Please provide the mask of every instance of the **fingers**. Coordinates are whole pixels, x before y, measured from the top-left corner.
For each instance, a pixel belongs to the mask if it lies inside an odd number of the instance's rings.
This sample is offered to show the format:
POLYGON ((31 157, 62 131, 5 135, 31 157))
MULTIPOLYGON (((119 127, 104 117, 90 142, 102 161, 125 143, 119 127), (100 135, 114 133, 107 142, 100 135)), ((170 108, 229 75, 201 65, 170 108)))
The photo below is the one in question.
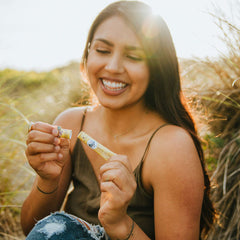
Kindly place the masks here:
POLYGON ((36 142, 49 143, 53 144, 58 145, 60 142, 59 138, 50 133, 40 132, 42 131, 36 130, 31 130, 28 134, 28 136, 26 142, 28 144, 32 142, 36 142))
POLYGON ((105 201, 110 200, 114 202, 117 202, 117 205, 124 205, 131 199, 129 198, 122 197, 124 193, 111 181, 107 181, 109 182, 102 182, 100 186, 100 191, 101 189, 102 194, 104 194, 105 201), (128 200, 125 200, 126 199, 128 200))
POLYGON ((70 139, 60 138, 59 135, 59 131, 56 126, 41 122, 35 122, 37 123, 32 123, 26 140, 27 146, 25 152, 28 159, 29 163, 34 170, 42 177, 47 177, 49 178, 53 176, 55 177, 61 173, 61 169, 70 155, 69 156, 70 139))
POLYGON ((34 122, 36 123, 32 123, 31 126, 30 131, 29 129, 30 133, 32 130, 36 130, 38 131, 47 133, 52 134, 56 136, 58 135, 58 131, 56 126, 51 125, 47 123, 39 122, 34 122))
POLYGON ((116 164, 108 164, 104 170, 100 175, 101 182, 107 182, 111 181, 121 190, 123 190, 124 185, 127 184, 129 177, 129 172, 125 167, 120 165, 119 163, 114 163, 116 164))
POLYGON ((30 166, 34 169, 39 169, 42 164, 46 162, 55 161, 61 160, 62 156, 61 157, 60 153, 42 153, 34 155, 29 158, 29 162, 30 166))
POLYGON ((62 151, 69 151, 70 144, 70 140, 65 138, 61 138, 60 141, 59 146, 60 146, 62 151))
POLYGON ((112 180, 105 181, 101 181, 100 188, 102 195, 102 197, 101 202, 103 206, 103 202, 108 201, 112 207, 112 209, 118 209, 123 207, 125 210, 125 208, 131 200, 135 192, 136 188, 136 184, 135 179, 131 178, 127 181, 120 181, 124 179, 121 179, 117 177, 112 180))
POLYGON ((69 146, 69 138, 60 138, 60 133, 58 129, 60 129, 61 132, 66 131, 72 132, 70 131, 72 130, 64 129, 63 129, 60 127, 41 122, 31 123, 31 129, 30 127, 26 142, 28 145, 33 142, 45 143, 48 144, 59 145, 65 148, 68 146, 69 146))
POLYGON ((57 152, 61 149, 58 145, 60 144, 60 139, 56 137, 58 133, 56 127, 46 123, 38 122, 36 123, 32 123, 31 128, 28 134, 26 142, 27 143, 27 147, 26 152, 27 156, 32 155, 34 155, 40 153, 46 153, 57 152))
POLYGON ((35 122, 37 123, 32 123, 32 124, 27 137, 26 143, 29 144, 32 142, 38 142, 52 144, 58 145, 60 142, 60 141, 57 137, 58 135, 58 131, 56 126, 51 125, 47 123, 39 122, 35 122))
POLYGON ((28 149, 28 154, 30 155, 34 155, 38 153, 42 153, 59 152, 60 150, 60 146, 56 145, 58 146, 52 144, 48 144, 39 142, 31 142, 28 144, 27 151, 28 149))
POLYGON ((134 176, 132 172, 132 170, 131 165, 126 156, 121 155, 117 155, 117 156, 112 157, 110 161, 103 165, 100 169, 100 177, 102 190, 104 191, 107 189, 104 187, 108 187, 113 183, 120 190, 126 192, 130 192, 135 191, 136 184, 134 176))
POLYGON ((101 192, 100 207, 98 214, 99 219, 103 226, 104 225, 110 224, 113 222, 120 222, 123 217, 127 215, 127 208, 135 192, 137 184, 133 173, 131 165, 127 157, 122 155, 116 155, 112 157, 108 162, 101 166, 100 171, 100 188, 101 192))
POLYGON ((114 155, 116 156, 112 156, 109 161, 100 168, 100 173, 103 172, 104 172, 112 168, 117 167, 115 168, 121 167, 119 168, 127 170, 130 173, 132 173, 132 167, 127 157, 128 156, 122 155, 114 155))
POLYGON ((111 163, 116 162, 118 162, 123 166, 131 173, 132 173, 132 167, 130 162, 127 157, 128 156, 122 155, 114 155, 116 156, 112 156, 109 162, 111 163))

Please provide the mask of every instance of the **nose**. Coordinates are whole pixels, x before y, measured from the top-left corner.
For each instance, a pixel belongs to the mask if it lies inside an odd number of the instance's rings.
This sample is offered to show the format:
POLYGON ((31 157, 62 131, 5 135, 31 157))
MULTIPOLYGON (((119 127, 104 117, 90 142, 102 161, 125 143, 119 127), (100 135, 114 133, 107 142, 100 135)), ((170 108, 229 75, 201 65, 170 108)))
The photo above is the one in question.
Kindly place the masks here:
POLYGON ((121 58, 120 54, 118 54, 116 53, 109 57, 108 62, 106 64, 105 68, 108 72, 115 73, 123 73, 124 71, 123 59, 121 58))

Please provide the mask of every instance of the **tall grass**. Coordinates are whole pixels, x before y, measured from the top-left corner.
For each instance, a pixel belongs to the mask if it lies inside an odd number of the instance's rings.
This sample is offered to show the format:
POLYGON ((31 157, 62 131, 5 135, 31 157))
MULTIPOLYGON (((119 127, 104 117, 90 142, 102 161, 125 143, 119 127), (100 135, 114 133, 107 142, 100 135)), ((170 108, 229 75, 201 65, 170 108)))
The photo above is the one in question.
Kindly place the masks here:
MULTIPOLYGON (((213 199, 215 202, 220 214, 219 224, 216 224, 209 237, 209 239, 216 239, 216 235, 220 239, 240 239, 240 223, 239 219, 240 213, 240 133, 240 51, 240 28, 237 27, 236 23, 230 21, 223 16, 219 16, 213 15, 223 35, 222 38, 226 45, 228 50, 228 54, 221 54, 219 61, 210 63, 208 58, 204 64, 208 64, 210 68, 212 68, 222 86, 219 90, 202 97, 202 99, 211 111, 212 116, 222 114, 219 116, 223 119, 217 122, 211 127, 216 134, 220 134, 225 143, 225 145, 220 154, 218 160, 217 167, 211 179, 216 180, 217 186, 213 191, 213 199)), ((240 10, 240 3, 238 2, 236 9, 240 10)), ((240 24, 240 14, 238 10, 238 19, 240 24)))
POLYGON ((218 209, 220 214, 219 224, 216 224, 213 230, 210 234, 209 239, 216 239, 216 235, 220 239, 240 239, 240 225, 239 221, 240 211, 240 130, 233 134, 232 138, 224 147, 221 152, 218 160, 217 167, 211 179, 215 179, 218 185, 213 192, 213 198, 218 209))
POLYGON ((0 72, 0 166, 0 239, 24 239, 21 229, 19 219, 20 211, 23 200, 25 199, 31 187, 35 174, 28 164, 25 155, 27 127, 29 121, 43 121, 51 123, 58 113, 80 101, 86 104, 89 98, 88 86, 82 81, 78 70, 79 68, 77 63, 72 63, 67 67, 59 68, 47 73, 23 72, 7 69, 0 72))
POLYGON ((211 170, 212 172, 212 180, 216 185, 212 192, 212 198, 216 206, 219 213, 219 220, 214 226, 208 237, 209 240, 222 239, 240 239, 240 223, 239 219, 240 213, 240 134, 240 56, 240 2, 236 1, 234 6, 235 12, 234 18, 230 19, 225 16, 223 11, 218 10, 217 14, 210 13, 222 33, 221 38, 225 44, 227 52, 219 52, 219 57, 215 59, 208 58, 204 59, 196 59, 189 62, 184 62, 185 70, 184 68, 183 75, 187 92, 193 106, 202 113, 201 118, 205 123, 206 128, 204 134, 205 153, 207 156, 208 163, 213 163, 211 170))

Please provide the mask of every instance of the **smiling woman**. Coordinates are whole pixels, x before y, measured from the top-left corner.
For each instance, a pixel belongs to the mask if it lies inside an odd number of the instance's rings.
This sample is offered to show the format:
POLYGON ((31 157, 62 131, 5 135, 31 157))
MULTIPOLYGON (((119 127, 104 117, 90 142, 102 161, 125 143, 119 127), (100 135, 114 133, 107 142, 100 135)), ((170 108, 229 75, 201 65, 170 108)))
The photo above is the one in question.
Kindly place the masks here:
POLYGON ((215 212, 209 197, 210 183, 205 167, 202 148, 195 129, 194 123, 185 106, 182 96, 176 52, 167 26, 161 17, 153 15, 149 6, 139 1, 119 1, 109 5, 99 14, 91 26, 83 55, 81 66, 82 72, 89 82, 99 102, 91 108, 81 107, 66 110, 57 117, 53 125, 40 122, 33 124, 28 135, 26 153, 29 162, 36 172, 37 176, 31 192, 22 206, 22 227, 26 235, 30 232, 27 239, 49 239, 45 232, 49 225, 61 223, 65 226, 64 231, 51 233, 50 239, 85 239, 159 239, 176 239, 193 240, 205 237, 213 222, 215 212), (86 145, 82 145, 78 137, 80 131, 83 131, 96 139, 95 143, 99 142, 115 153, 107 161, 86 145), (72 141, 59 137, 58 126, 72 130, 72 141), (65 213, 57 213, 44 218, 52 212, 59 210, 66 196, 65 213), (74 188, 67 197, 67 190, 72 180, 74 188), (36 219, 41 220, 33 227, 36 219))
POLYGON ((88 50, 88 58, 85 64, 88 78, 92 88, 96 95, 101 105, 110 107, 117 108, 138 102, 138 103, 143 96, 148 84, 149 74, 145 54, 137 37, 130 27, 129 28, 125 20, 121 17, 117 16, 113 16, 105 20, 98 26, 88 50), (110 97, 115 95, 115 98, 110 97))

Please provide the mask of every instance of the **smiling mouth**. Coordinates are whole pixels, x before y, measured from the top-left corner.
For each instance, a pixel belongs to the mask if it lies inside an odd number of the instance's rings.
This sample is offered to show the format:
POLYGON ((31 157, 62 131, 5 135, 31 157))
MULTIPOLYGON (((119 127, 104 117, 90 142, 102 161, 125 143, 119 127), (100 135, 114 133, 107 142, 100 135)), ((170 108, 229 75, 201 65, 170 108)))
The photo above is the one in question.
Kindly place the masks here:
POLYGON ((110 81, 109 80, 101 79, 102 83, 104 87, 105 88, 110 91, 117 91, 115 92, 119 91, 124 90, 122 89, 126 88, 127 84, 122 82, 110 81))

